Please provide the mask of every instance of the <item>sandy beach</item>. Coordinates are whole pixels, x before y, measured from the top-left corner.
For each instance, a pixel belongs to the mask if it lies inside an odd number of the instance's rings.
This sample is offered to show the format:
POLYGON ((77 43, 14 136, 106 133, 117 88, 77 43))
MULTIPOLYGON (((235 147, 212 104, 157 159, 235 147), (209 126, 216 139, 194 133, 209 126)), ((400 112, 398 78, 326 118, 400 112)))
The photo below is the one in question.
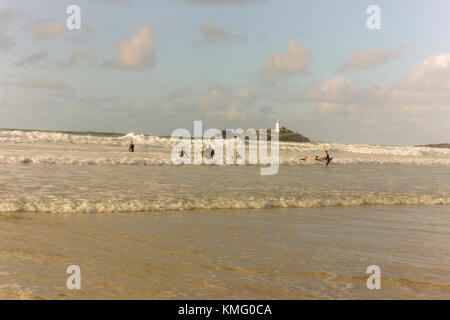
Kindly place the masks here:
POLYGON ((0 267, 1 273, 0 298, 5 299, 336 299, 437 299, 448 298, 450 293, 450 277, 448 208, 444 206, 423 207, 419 206, 368 206, 353 208, 194 211, 190 212, 98 214, 4 214, 0 215, 0 267), (67 290, 65 268, 74 264, 81 267, 81 290, 67 290), (382 276, 382 290, 368 290, 366 268, 374 263, 380 267, 382 276))

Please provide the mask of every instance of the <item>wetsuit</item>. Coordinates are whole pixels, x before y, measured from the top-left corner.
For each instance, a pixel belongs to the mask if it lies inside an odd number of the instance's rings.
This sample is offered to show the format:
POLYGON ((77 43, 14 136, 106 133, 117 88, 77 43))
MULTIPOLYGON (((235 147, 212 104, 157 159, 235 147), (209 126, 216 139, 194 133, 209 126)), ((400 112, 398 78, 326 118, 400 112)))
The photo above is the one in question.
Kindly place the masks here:
POLYGON ((331 160, 329 154, 327 153, 325 158, 326 162, 326 166, 327 165, 329 164, 331 160))
POLYGON ((130 144, 129 151, 130 152, 134 152, 134 144, 130 144))

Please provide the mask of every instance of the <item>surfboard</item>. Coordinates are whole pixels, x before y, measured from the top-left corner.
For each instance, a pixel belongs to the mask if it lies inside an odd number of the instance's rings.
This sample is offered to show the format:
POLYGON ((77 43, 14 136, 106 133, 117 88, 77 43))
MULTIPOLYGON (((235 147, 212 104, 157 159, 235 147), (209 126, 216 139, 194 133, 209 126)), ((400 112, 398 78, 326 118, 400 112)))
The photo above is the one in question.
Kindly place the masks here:
MULTIPOLYGON (((326 158, 321 157, 321 158, 314 159, 317 161, 326 162, 326 158)), ((329 159, 329 161, 330 163, 333 159, 331 156, 329 159)))

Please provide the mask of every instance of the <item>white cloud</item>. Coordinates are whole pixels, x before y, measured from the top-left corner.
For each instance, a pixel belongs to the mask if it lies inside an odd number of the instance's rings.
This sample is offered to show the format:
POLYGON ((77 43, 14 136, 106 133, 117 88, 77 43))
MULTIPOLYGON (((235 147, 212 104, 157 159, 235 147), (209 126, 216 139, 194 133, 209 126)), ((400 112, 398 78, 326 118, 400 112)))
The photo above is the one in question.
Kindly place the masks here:
POLYGON ((280 103, 298 103, 304 101, 304 97, 302 93, 303 92, 298 91, 298 92, 285 89, 280 89, 282 90, 278 90, 272 94, 271 93, 270 99, 275 102, 280 103))
POLYGON ((356 86, 354 82, 350 79, 342 77, 335 77, 327 82, 323 87, 313 95, 313 98, 318 101, 317 105, 317 109, 321 112, 329 113, 344 110, 354 110, 356 106, 352 105, 355 96, 356 86))
POLYGON ((242 39, 246 37, 238 35, 233 34, 230 27, 221 28, 210 23, 202 25, 199 29, 199 31, 202 36, 202 40, 194 42, 199 45, 206 44, 212 44, 224 42, 229 41, 235 39, 242 39))
POLYGON ((251 93, 247 90, 246 91, 245 89, 240 91, 236 94, 236 98, 237 97, 241 99, 249 99, 251 95, 251 93))
POLYGON ((54 22, 50 23, 41 25, 38 25, 31 27, 31 31, 35 39, 42 40, 51 38, 56 36, 64 32, 64 25, 59 22, 54 22))
POLYGON ((227 108, 219 113, 224 119, 235 121, 233 120, 238 120, 242 121, 246 119, 247 117, 246 113, 238 106, 234 105, 227 108))
POLYGON ((274 81, 290 77, 303 73, 306 69, 309 63, 310 58, 310 54, 300 45, 296 44, 294 40, 290 40, 288 44, 287 48, 285 52, 280 54, 274 54, 268 57, 265 65, 261 72, 261 76, 263 80, 267 82, 274 81))
MULTIPOLYGON (((445 136, 444 131, 450 135, 450 54, 446 53, 425 59, 420 65, 414 66, 409 74, 390 84, 376 85, 366 88, 358 87, 350 78, 337 77, 330 80, 321 87, 313 90, 307 99, 316 104, 316 111, 308 115, 312 123, 325 124, 329 127, 351 135, 372 130, 371 141, 376 141, 376 136, 385 137, 388 133, 400 135, 403 141, 411 141, 413 136, 423 142, 429 137, 435 137, 437 132, 445 136), (421 137, 416 136, 417 130, 421 131, 421 137)), ((393 139, 390 143, 395 143, 393 139)))
POLYGON ((61 81, 44 77, 40 78, 23 78, 18 84, 18 86, 24 89, 47 90, 52 90, 53 94, 58 97, 70 97, 74 95, 74 91, 61 81))
POLYGON ((32 79, 28 78, 23 78, 21 82, 20 80, 19 86, 23 88, 30 89, 64 89, 68 87, 62 82, 58 80, 55 80, 47 78, 36 78, 32 79))
POLYGON ((443 91, 450 90, 450 53, 446 53, 430 57, 424 60, 419 66, 415 66, 409 75, 398 83, 399 86, 413 90, 425 91, 423 90, 432 91, 443 91))
POLYGON ((224 121, 224 120, 228 121, 233 120, 238 121, 242 121, 247 119, 254 102, 252 94, 248 90, 244 89, 237 91, 225 88, 214 88, 201 95, 193 111, 198 117, 203 118, 224 121))
POLYGON ((356 85, 351 79, 343 77, 336 77, 326 82, 324 86, 313 94, 313 98, 318 101, 330 103, 351 101, 354 96, 356 89, 356 85))
POLYGON ((15 14, 11 9, 5 8, 4 8, 0 6, 0 49, 7 50, 11 49, 16 43, 15 39, 12 32, 10 30, 10 23, 12 19, 13 19, 15 14))
POLYGON ((114 67, 128 69, 136 69, 143 66, 153 64, 155 57, 155 48, 157 40, 156 36, 152 33, 152 29, 146 26, 142 26, 135 29, 132 36, 130 38, 120 42, 115 45, 115 48, 120 55, 120 59, 108 62, 106 64, 114 67))
POLYGON ((43 77, 44 78, 36 78, 32 79, 28 78, 24 78, 20 81, 19 86, 23 88, 32 89, 64 89, 68 87, 62 82, 58 80, 51 79, 43 77))
POLYGON ((94 50, 87 45, 85 44, 78 44, 74 49, 73 53, 71 54, 70 61, 70 65, 74 65, 79 61, 83 59, 88 59, 94 57, 95 53, 94 50))
POLYGON ((361 51, 351 54, 349 58, 339 69, 340 73, 348 70, 352 70, 373 69, 377 67, 382 64, 394 59, 400 56, 403 52, 402 48, 398 48, 394 49, 388 50, 377 49, 373 49, 365 51, 361 51))
POLYGON ((15 63, 16 66, 23 66, 29 64, 34 64, 47 58, 48 56, 48 50, 44 48, 43 48, 38 51, 39 52, 34 53, 23 59, 15 63))
POLYGON ((14 46, 16 43, 12 33, 1 28, 0 29, 0 48, 7 50, 14 46))
POLYGON ((182 97, 185 97, 191 94, 193 90, 192 89, 191 87, 186 87, 188 88, 183 88, 176 90, 171 91, 168 95, 167 98, 170 100, 174 100, 178 99, 182 97))

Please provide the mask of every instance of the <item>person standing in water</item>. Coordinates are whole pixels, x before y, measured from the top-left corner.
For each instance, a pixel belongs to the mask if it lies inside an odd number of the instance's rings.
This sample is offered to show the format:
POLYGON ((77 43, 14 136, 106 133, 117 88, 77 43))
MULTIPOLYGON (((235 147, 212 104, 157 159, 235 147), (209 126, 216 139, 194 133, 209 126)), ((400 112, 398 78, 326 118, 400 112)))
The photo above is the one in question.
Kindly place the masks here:
POLYGON ((131 141, 130 144, 129 148, 129 152, 134 152, 134 148, 135 148, 133 141, 131 141))
POLYGON ((331 159, 327 150, 325 150, 325 156, 324 158, 326 162, 326 166, 328 166, 331 160, 331 159))

